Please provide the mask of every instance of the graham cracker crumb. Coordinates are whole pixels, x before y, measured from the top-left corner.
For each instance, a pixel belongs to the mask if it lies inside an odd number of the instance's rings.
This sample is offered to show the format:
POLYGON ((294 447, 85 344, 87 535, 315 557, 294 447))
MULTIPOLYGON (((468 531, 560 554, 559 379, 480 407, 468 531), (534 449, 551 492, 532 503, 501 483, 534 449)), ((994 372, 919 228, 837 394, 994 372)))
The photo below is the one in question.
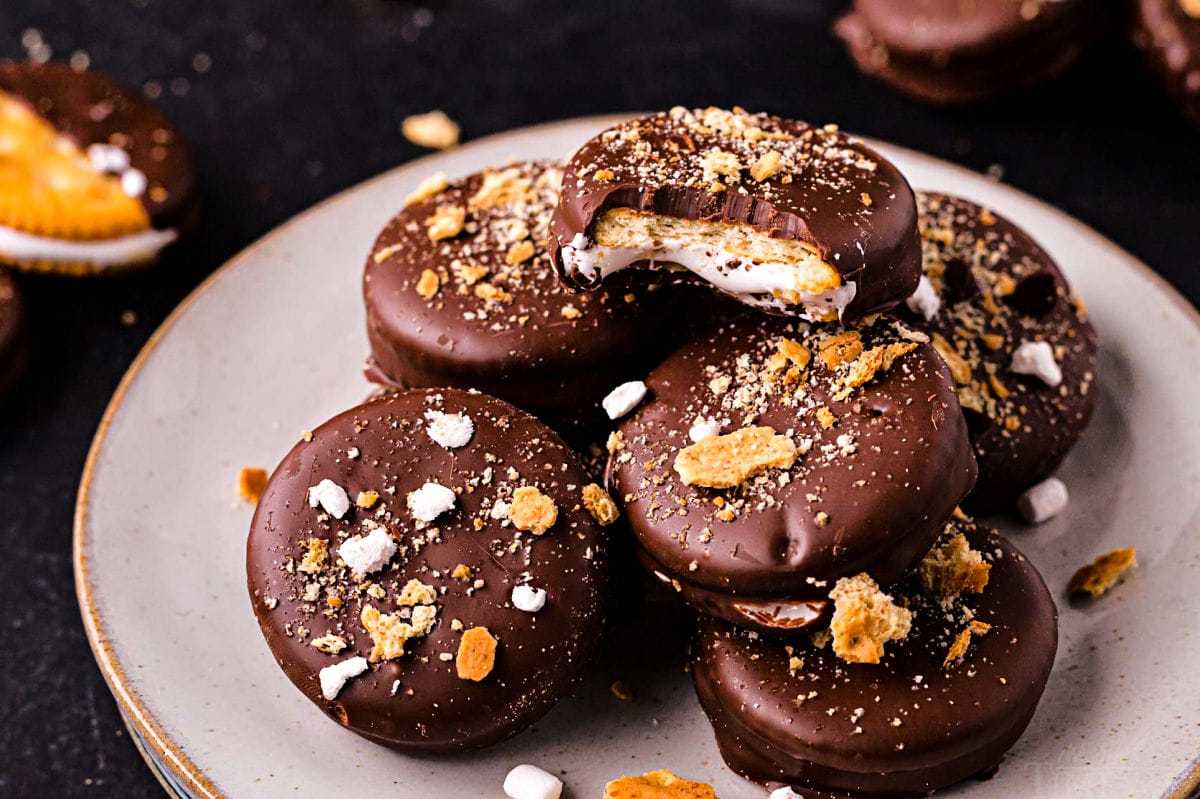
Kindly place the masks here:
POLYGON ((741 165, 737 155, 733 153, 716 149, 708 151, 701 162, 704 181, 717 181, 719 176, 724 176, 735 179, 739 177, 741 165))
POLYGON ((405 207, 435 196, 446 190, 449 185, 446 173, 439 171, 421 181, 415 189, 404 200, 405 207))
POLYGON ((373 490, 366 490, 358 493, 356 499, 356 506, 365 509, 369 509, 375 506, 379 499, 379 493, 373 490))
POLYGON ((817 351, 817 358, 827 369, 835 369, 839 364, 852 362, 864 351, 860 333, 856 331, 848 331, 838 334, 826 336, 816 343, 817 351))
POLYGON ((431 299, 436 295, 440 288, 440 280, 436 272, 430 269, 424 269, 421 274, 415 286, 417 293, 423 298, 427 300, 431 299))
POLYGON ((557 507, 552 498, 542 493, 534 486, 523 486, 514 491, 509 510, 509 519, 518 530, 528 531, 538 535, 544 534, 556 523, 558 512, 557 507))
POLYGON ((436 620, 437 608, 427 605, 414 607, 410 622, 403 621, 397 614, 383 614, 371 605, 364 605, 360 615, 360 621, 372 639, 373 647, 368 656, 368 661, 375 662, 399 658, 405 654, 405 647, 408 641, 428 634, 436 620))
POLYGON ((766 180, 778 172, 781 159, 779 151, 770 151, 760 156, 750 170, 751 177, 756 181, 761 182, 766 180))
POLYGON ((505 263, 510 266, 514 266, 527 261, 535 255, 535 248, 533 242, 529 240, 525 240, 519 242, 511 247, 505 255, 505 263))
POLYGON ((600 525, 605 526, 612 524, 619 518, 619 510, 611 497, 602 487, 595 483, 585 485, 581 492, 584 506, 592 516, 600 525))
POLYGON ((827 406, 819 406, 816 411, 816 415, 823 429, 830 429, 836 424, 837 418, 827 406))
POLYGON ((626 776, 610 782, 605 786, 604 799, 717 799, 712 785, 682 779, 669 770, 664 769, 646 773, 640 776, 626 776))
POLYGON ((474 627, 464 631, 455 660, 457 674, 460 679, 478 682, 483 680, 493 671, 498 643, 486 627, 474 627))
POLYGON ((310 537, 306 544, 306 552, 304 558, 296 569, 301 572, 311 574, 321 571, 328 559, 328 540, 310 537))
POLYGON ((829 597, 836 603, 830 629, 835 654, 847 662, 858 663, 878 663, 884 653, 884 645, 890 641, 904 639, 909 633, 912 616, 910 611, 895 604, 891 596, 882 592, 874 580, 864 572, 852 577, 839 579, 829 597))
POLYGON ((260 467, 245 467, 240 470, 237 482, 237 490, 240 497, 250 503, 257 504, 267 484, 268 476, 266 470, 260 467))
POLYGON ((922 585, 926 592, 945 604, 962 593, 980 594, 989 581, 991 565, 983 561, 981 553, 972 549, 963 533, 958 533, 944 543, 930 550, 919 565, 918 572, 922 585))
POLYGON ((708 437, 679 451, 674 462, 674 468, 684 483, 712 488, 733 488, 769 468, 788 469, 795 463, 797 452, 794 442, 786 436, 776 435, 773 428, 761 426, 744 428, 727 434, 708 437))
POLYGON ((490 283, 477 283, 474 287, 474 295, 488 302, 493 302, 509 304, 514 300, 513 295, 501 288, 490 283))
POLYGON ((1117 548, 1099 557, 1092 563, 1079 568, 1069 581, 1068 592, 1076 596, 1100 597, 1115 585, 1125 573, 1137 566, 1136 552, 1134 548, 1117 548))
POLYGON ((578 319, 583 315, 581 311, 572 304, 567 304, 562 307, 560 312, 563 317, 570 320, 578 319))
POLYGON ((615 174, 612 170, 606 169, 600 169, 593 173, 593 176, 595 180, 607 182, 612 180, 615 178, 615 174))
POLYGON ((416 579, 410 579, 403 588, 397 600, 397 604, 401 606, 431 605, 436 601, 437 593, 435 588, 416 579))
POLYGON ((451 575, 452 579, 463 580, 470 580, 473 576, 473 570, 467 565, 460 563, 454 569, 451 575))
POLYGON ((961 661, 969 646, 973 634, 982 636, 991 629, 991 625, 977 620, 972 620, 958 635, 948 651, 943 663, 943 669, 948 668, 952 665, 961 661))
POLYGON ((871 381, 879 373, 889 371, 896 359, 915 349, 917 345, 911 342, 895 343, 876 346, 858 356, 851 365, 849 372, 842 382, 842 388, 834 395, 834 399, 839 400, 847 398, 854 389, 871 381))
POLYGON ((342 637, 332 634, 328 634, 314 639, 309 644, 325 654, 336 655, 342 651, 347 647, 347 643, 342 637))
POLYGON ((970 364, 962 357, 951 343, 938 333, 934 333, 932 337, 933 346, 948 367, 955 382, 962 385, 970 384, 972 379, 972 372, 970 364))
POLYGON ((441 110, 435 110, 424 114, 408 116, 402 122, 401 131, 403 136, 416 145, 432 149, 447 149, 457 144, 460 136, 460 126, 441 110))
POLYGON ((425 220, 428 236, 432 242, 456 237, 462 230, 465 223, 465 208, 458 206, 439 206, 433 214, 425 220))

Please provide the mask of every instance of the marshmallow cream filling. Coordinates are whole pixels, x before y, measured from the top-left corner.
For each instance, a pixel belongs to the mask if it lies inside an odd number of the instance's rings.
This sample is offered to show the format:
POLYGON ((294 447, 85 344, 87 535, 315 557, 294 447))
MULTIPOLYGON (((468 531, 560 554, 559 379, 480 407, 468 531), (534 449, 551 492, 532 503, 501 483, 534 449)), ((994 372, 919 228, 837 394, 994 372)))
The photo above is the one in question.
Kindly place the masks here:
POLYGON ((26 261, 42 261, 58 263, 85 263, 96 268, 127 265, 151 260, 165 247, 178 237, 175 230, 148 230, 116 238, 97 240, 66 240, 31 235, 0 225, 0 251, 10 258, 26 261))

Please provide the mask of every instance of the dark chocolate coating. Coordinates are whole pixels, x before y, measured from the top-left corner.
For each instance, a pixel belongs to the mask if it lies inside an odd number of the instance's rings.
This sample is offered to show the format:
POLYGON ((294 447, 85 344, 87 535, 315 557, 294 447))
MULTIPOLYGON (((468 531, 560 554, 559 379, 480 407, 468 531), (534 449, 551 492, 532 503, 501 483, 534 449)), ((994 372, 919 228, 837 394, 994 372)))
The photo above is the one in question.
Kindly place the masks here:
POLYGON ((1170 95, 1195 125, 1200 126, 1200 14, 1190 14, 1184 10, 1183 0, 1137 0, 1132 3, 1132 37, 1151 69, 1158 77, 1170 95))
POLYGON ((0 402, 14 386, 24 370, 29 360, 29 344, 25 326, 25 317, 24 304, 14 279, 5 271, 0 268, 0 402))
POLYGON ((906 639, 889 643, 880 664, 847 663, 837 658, 828 644, 820 650, 805 637, 788 642, 804 666, 792 673, 784 642, 764 636, 753 637, 721 620, 701 617, 692 670, 698 696, 712 723, 722 755, 729 766, 744 777, 767 786, 790 785, 813 796, 855 798, 920 796, 993 768, 1024 731, 1043 692, 1057 650, 1057 611, 1052 597, 1035 568, 1011 544, 989 530, 968 526, 967 539, 993 565, 983 594, 961 597, 950 613, 918 593, 911 582, 892 590, 899 600, 906 596, 914 618, 906 639), (991 628, 985 635, 974 635, 962 661, 947 667, 943 662, 955 637, 966 625, 962 605, 991 628))
POLYGON ((83 149, 92 144, 118 145, 129 154, 131 167, 139 170, 147 177, 147 188, 140 198, 155 229, 188 228, 194 209, 194 167, 188 148, 172 124, 155 107, 136 91, 91 70, 77 71, 59 62, 35 63, 0 61, 0 90, 22 99, 59 131, 83 149))
MULTIPOLYGON (((742 320, 695 340, 671 356, 647 377, 648 399, 618 427, 624 442, 609 464, 614 498, 622 499, 646 566, 701 610, 757 629, 791 632, 758 621, 737 607, 747 603, 814 602, 818 614, 834 580, 867 570, 882 585, 892 584, 925 555, 976 477, 967 431, 946 366, 927 342, 899 358, 892 368, 842 400, 831 399, 830 370, 810 363, 806 398, 793 406, 785 405, 782 392, 768 392, 760 408, 723 407, 756 383, 734 377, 724 394, 714 394, 709 382, 735 373, 742 357, 755 375, 783 337, 812 346, 820 332, 839 332, 839 328, 813 328, 778 316, 742 320), (807 454, 799 456, 783 480, 777 469, 734 489, 714 489, 685 484, 673 467, 678 451, 692 444, 688 432, 696 417, 726 419, 723 434, 752 424, 813 443, 807 454), (825 405, 837 419, 836 427, 824 430, 815 409, 825 405), (719 517, 745 499, 732 522, 719 517)), ((890 323, 881 321, 860 330, 865 347, 902 341, 890 323)))
POLYGON ((939 105, 957 105, 975 102, 1047 80, 1067 70, 1114 15, 1105 0, 855 0, 852 10, 837 22, 835 29, 861 70, 920 100, 939 105))
POLYGON ((560 250, 578 235, 590 236, 593 223, 609 209, 622 208, 690 220, 749 224, 772 238, 803 241, 811 246, 848 281, 856 281, 858 291, 841 316, 850 325, 873 313, 889 309, 913 292, 919 276, 919 246, 914 195, 904 176, 888 161, 857 139, 837 131, 765 114, 734 113, 737 124, 762 129, 768 136, 752 141, 703 124, 706 111, 676 109, 620 124, 586 142, 567 162, 562 196, 551 220, 551 252, 561 278, 580 289, 593 288, 564 270, 560 250), (713 192, 704 176, 703 157, 714 148, 742 156, 742 177, 725 190, 713 192), (767 151, 777 151, 797 169, 784 168, 763 182, 753 180, 746 170, 767 151), (608 169, 614 177, 601 181, 596 174, 608 169))
MULTIPOLYGON (((557 197, 557 181, 534 191, 533 197, 520 205, 468 210, 467 220, 479 225, 479 232, 431 242, 423 222, 441 205, 464 206, 482 185, 484 174, 474 174, 436 196, 404 208, 381 232, 365 265, 364 288, 371 356, 368 379, 388 386, 477 388, 520 406, 568 434, 590 431, 608 424, 599 402, 617 385, 640 376, 699 327, 728 317, 729 303, 711 293, 687 287, 619 281, 595 293, 577 294, 564 289, 556 278, 544 248, 547 217, 557 197), (512 243, 503 238, 513 218, 525 223, 536 251, 532 259, 519 265, 520 277, 495 282, 512 296, 511 302, 486 302, 455 274, 452 263, 463 262, 488 267, 489 279, 512 268, 503 260, 512 243), (444 276, 443 285, 431 300, 420 295, 415 287, 426 268, 444 276)), ((548 162, 516 165, 523 180, 550 180, 548 162)))
POLYGON ((606 535, 581 503, 581 489, 590 481, 574 453, 549 429, 529 415, 494 398, 455 390, 399 392, 346 411, 314 430, 311 441, 298 443, 276 469, 256 510, 247 545, 248 586, 254 611, 272 653, 292 682, 330 717, 371 741, 413 753, 449 753, 484 747, 518 734, 545 713, 575 685, 601 632, 607 574, 606 535), (410 641, 402 658, 380 662, 347 683, 333 702, 323 699, 317 675, 321 668, 356 655, 368 656, 373 643, 360 622, 361 607, 368 603, 384 613, 395 613, 397 593, 411 577, 439 590, 437 624, 427 636, 410 641), (366 578, 388 590, 386 599, 372 598, 338 561, 336 550, 346 534, 360 532, 365 517, 390 525, 402 548, 384 569, 366 578), (534 484, 559 508, 557 522, 541 536, 520 532, 487 513, 501 491, 534 484), (441 660, 439 654, 456 654, 462 634, 451 627, 455 618, 468 628, 484 625, 500 642, 494 669, 481 683, 458 678, 454 661, 441 660), (459 490, 456 507, 431 523, 441 534, 420 548, 405 496, 428 480, 459 490), (378 490, 381 504, 369 511, 353 507, 343 520, 321 519, 306 501, 307 489, 327 477, 346 489, 353 501, 359 491, 378 490), (470 416, 476 428, 467 446, 447 451, 427 436, 423 413, 430 408, 470 416), (300 563, 309 537, 329 539, 330 562, 321 572, 320 600, 306 604, 302 595, 311 577, 286 566, 300 563), (548 591, 546 606, 533 615, 510 605, 511 588, 525 582, 548 591), (336 656, 321 653, 308 642, 328 632, 351 638, 350 647, 336 656), (459 563, 474 570, 469 581, 450 576, 459 563), (336 610, 324 602, 329 593, 337 593, 344 603, 336 610), (306 640, 295 637, 301 625, 311 632, 306 640))
POLYGON ((979 478, 967 504, 974 513, 990 513, 1006 508, 1021 491, 1052 474, 1085 429, 1096 403, 1097 335, 1084 309, 1051 256, 1017 225, 966 200, 941 194, 919 193, 927 275, 940 291, 941 309, 931 322, 905 308, 905 319, 931 334, 937 333, 955 344, 971 368, 971 381, 957 385, 979 468, 979 478), (1051 387, 1037 377, 1011 371, 1012 355, 1022 342, 1043 340, 1052 345, 1064 379, 1059 387, 1051 387))

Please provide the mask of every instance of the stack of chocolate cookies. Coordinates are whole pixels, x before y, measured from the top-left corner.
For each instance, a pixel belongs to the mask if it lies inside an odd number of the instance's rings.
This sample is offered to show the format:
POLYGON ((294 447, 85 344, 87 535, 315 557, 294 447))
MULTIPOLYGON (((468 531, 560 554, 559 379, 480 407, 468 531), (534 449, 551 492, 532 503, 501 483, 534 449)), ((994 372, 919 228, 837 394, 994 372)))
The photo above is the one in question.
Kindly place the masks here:
POLYGON ((914 192, 895 165, 839 129, 735 110, 676 108, 601 131, 562 164, 513 162, 453 182, 439 173, 422 183, 380 235, 367 260, 364 283, 371 351, 366 374, 384 391, 305 435, 272 476, 254 516, 248 546, 249 591, 265 637, 288 677, 333 719, 376 742, 411 752, 453 752, 486 746, 522 731, 572 689, 602 631, 610 551, 627 542, 651 580, 699 611, 691 674, 726 761, 737 773, 789 796, 921 795, 993 768, 1026 727, 1045 685, 1057 649, 1056 606, 1034 567, 1008 542, 964 513, 1011 508, 1019 496, 1038 518, 1056 510, 1045 481, 1087 424, 1094 400, 1096 340, 1083 308, 1050 257, 1017 226, 962 198, 914 192), (588 444, 598 440, 604 459, 589 465, 588 444))

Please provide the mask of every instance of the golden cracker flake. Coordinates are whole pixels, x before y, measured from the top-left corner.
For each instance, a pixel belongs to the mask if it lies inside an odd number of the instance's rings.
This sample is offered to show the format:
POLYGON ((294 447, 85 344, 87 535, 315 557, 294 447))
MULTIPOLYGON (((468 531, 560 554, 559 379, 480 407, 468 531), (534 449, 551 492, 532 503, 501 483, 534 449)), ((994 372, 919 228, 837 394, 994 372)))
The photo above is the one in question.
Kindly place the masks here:
POLYGON ((841 387, 834 395, 834 400, 844 400, 857 388, 870 382, 879 374, 888 372, 897 359, 915 349, 917 344, 910 342, 895 342, 884 345, 877 345, 859 355, 851 364, 846 376, 841 382, 841 387))
POLYGON ((557 506, 552 499, 533 486, 523 486, 514 491, 509 509, 509 519, 518 530, 528 531, 541 536, 555 524, 558 514, 557 506))
POLYGON ((486 627, 473 627, 464 631, 455 660, 457 676, 461 679, 479 682, 486 678, 494 669, 498 642, 486 627))
POLYGON ((932 337, 933 346, 948 367, 955 382, 961 385, 969 384, 972 380, 972 372, 970 364, 959 354, 955 347, 940 334, 934 333, 932 337))
POLYGON ((305 555, 298 567, 297 570, 303 573, 312 574, 319 572, 324 566, 328 559, 328 541, 320 538, 310 538, 306 543, 306 550, 305 555))
POLYGON ((911 627, 912 615, 908 609, 898 606, 890 595, 883 593, 875 582, 865 572, 852 577, 839 579, 830 595, 835 605, 830 627, 835 655, 846 661, 854 663, 878 663, 883 655, 885 643, 906 638, 911 627))
POLYGON ((758 158, 754 165, 751 167, 750 174, 755 181, 761 182, 768 179, 778 172, 781 159, 779 151, 769 151, 758 158))
POLYGON ((355 503, 358 508, 369 509, 375 506, 378 502, 380 494, 373 490, 367 490, 358 492, 355 503))
POLYGON ((956 637, 948 651, 943 663, 944 670, 961 661, 970 645, 972 635, 982 636, 991 630, 991 625, 977 620, 972 620, 956 637))
POLYGON ((725 176, 735 179, 739 177, 741 166, 738 156, 733 153, 717 149, 713 149, 706 153, 701 162, 703 170, 703 178, 706 182, 718 180, 718 176, 725 176))
POLYGON ((431 605, 436 601, 437 593, 435 588, 416 579, 409 579, 403 588, 397 600, 397 605, 403 606, 431 605))
POLYGON ((820 339, 816 344, 816 358, 828 369, 834 369, 841 364, 851 362, 858 358, 864 349, 860 334, 856 331, 847 331, 838 334, 828 335, 820 339))
POLYGON ((669 770, 662 769, 639 776, 625 776, 606 784, 603 799, 716 799, 716 794, 712 786, 706 783, 689 781, 681 778, 669 770))
POLYGON ((433 214, 425 220, 428 238, 433 241, 438 241, 455 237, 462 231, 465 223, 466 209, 460 206, 444 205, 437 208, 433 214))
POLYGON ((1068 584, 1068 592, 1075 596, 1087 596, 1097 599, 1114 586, 1125 573, 1137 566, 1136 551, 1132 548, 1117 548, 1097 558, 1093 563, 1085 565, 1075 572, 1068 584))
POLYGON ((423 179, 411 193, 407 195, 404 201, 405 207, 436 196, 446 190, 449 185, 446 173, 439 171, 423 179))
POLYGON ((521 201, 531 198, 532 181, 524 176, 518 168, 509 168, 504 170, 487 169, 480 187, 467 203, 471 209, 485 209, 500 206, 512 206, 521 201))
POLYGON ((436 272, 430 269, 424 269, 421 274, 416 284, 415 289, 419 296, 427 300, 432 299, 437 293, 440 288, 440 280, 436 272))
POLYGON ((310 643, 311 646, 326 654, 335 655, 344 650, 348 645, 343 637, 333 634, 328 634, 314 639, 310 643))
POLYGON ((417 606, 413 610, 410 621, 405 621, 397 614, 383 614, 371 605, 364 605, 360 615, 360 621, 372 639, 373 647, 368 656, 368 661, 375 662, 399 658, 405 654, 405 647, 408 641, 427 635, 432 629, 436 620, 437 608, 430 605, 417 606))
POLYGON ((533 242, 529 240, 524 240, 515 244, 509 249, 505 255, 505 263, 510 266, 515 266, 531 259, 535 253, 535 247, 533 242))
POLYGON ((674 462, 674 468, 684 483, 711 488, 733 488, 769 468, 788 469, 795 463, 797 452, 794 442, 786 436, 776 434, 772 427, 759 426, 740 429, 729 434, 710 436, 679 451, 674 462))
POLYGON ((491 283, 477 283, 474 287, 474 292, 475 296, 488 302, 502 303, 507 304, 512 303, 514 298, 512 294, 502 288, 491 283))
POLYGON ((918 574, 925 592, 944 603, 953 599, 962 593, 981 594, 989 580, 991 565, 983 561, 981 553, 971 548, 967 539, 962 533, 958 533, 944 543, 931 549, 918 566, 918 574))
POLYGON ((585 508, 600 525, 605 526, 612 524, 619 518, 619 510, 610 495, 599 485, 594 482, 585 486, 582 490, 582 497, 585 508))
POLYGON ((415 145, 432 149, 446 149, 454 146, 458 143, 460 135, 460 126, 441 110, 435 110, 428 113, 408 116, 402 121, 401 130, 403 136, 415 145))
POLYGON ((257 504, 267 484, 268 476, 266 470, 260 467, 246 467, 241 469, 238 475, 237 490, 240 497, 248 502, 257 504))

